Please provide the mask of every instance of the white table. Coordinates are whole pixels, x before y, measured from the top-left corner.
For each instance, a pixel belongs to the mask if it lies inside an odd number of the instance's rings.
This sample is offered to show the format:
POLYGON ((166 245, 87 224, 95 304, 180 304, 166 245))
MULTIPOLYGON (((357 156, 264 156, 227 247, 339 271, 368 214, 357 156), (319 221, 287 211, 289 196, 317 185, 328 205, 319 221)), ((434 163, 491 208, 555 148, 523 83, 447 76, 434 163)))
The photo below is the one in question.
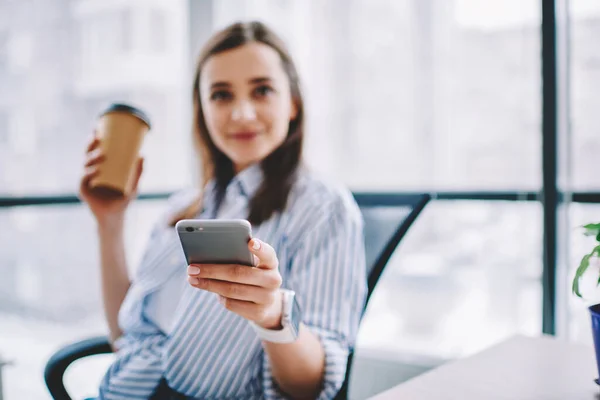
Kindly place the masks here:
POLYGON ((416 377, 372 398, 372 400, 400 400, 404 399, 427 400, 448 400, 452 399, 469 400, 593 400, 600 399, 600 388, 593 380, 598 377, 593 348, 583 345, 567 343, 548 336, 533 338, 516 336, 473 356, 449 363, 416 377))

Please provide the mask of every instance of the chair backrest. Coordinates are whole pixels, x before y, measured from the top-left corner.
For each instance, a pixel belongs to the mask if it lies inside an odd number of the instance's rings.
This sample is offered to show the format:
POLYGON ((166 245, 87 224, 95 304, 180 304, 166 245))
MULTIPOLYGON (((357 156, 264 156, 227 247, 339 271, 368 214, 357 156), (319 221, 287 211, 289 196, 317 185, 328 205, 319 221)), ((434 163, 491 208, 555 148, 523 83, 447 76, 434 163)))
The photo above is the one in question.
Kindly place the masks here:
MULTIPOLYGON (((364 221, 365 248, 368 278, 368 291, 363 313, 366 309, 370 298, 386 266, 397 247, 410 227, 432 197, 428 194, 410 194, 406 195, 370 193, 354 193, 354 197, 360 208, 364 221)), ((353 352, 350 352, 348 359, 346 374, 342 387, 334 400, 343 400, 347 399, 353 356, 353 352)))
POLYGON ((392 255, 410 227, 432 197, 428 194, 413 194, 405 195, 391 194, 355 193, 354 196, 363 216, 364 222, 365 247, 368 278, 368 287, 367 304, 379 279, 392 255))

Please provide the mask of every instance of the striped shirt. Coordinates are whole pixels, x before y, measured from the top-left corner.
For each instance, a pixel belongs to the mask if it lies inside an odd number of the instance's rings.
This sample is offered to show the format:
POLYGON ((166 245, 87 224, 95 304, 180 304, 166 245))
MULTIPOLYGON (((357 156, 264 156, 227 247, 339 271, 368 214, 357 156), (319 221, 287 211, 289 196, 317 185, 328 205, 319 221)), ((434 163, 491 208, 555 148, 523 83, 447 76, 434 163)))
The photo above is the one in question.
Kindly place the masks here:
MULTIPOLYGON (((186 263, 176 231, 167 224, 170 215, 188 205, 195 195, 194 191, 182 191, 169 198, 166 212, 153 229, 148 245, 120 311, 119 322, 124 334, 116 343, 117 359, 109 368, 100 385, 100 399, 148 399, 162 378, 176 391, 194 399, 285 399, 274 380, 269 360, 258 337, 245 319, 225 309, 219 302, 215 294, 197 289, 186 283, 186 263)), ((325 353, 324 385, 318 399, 333 399, 344 379, 347 357, 354 344, 366 294, 366 271, 361 214, 350 192, 302 169, 290 193, 286 209, 258 226, 253 226, 253 236, 273 246, 279 259, 279 268, 283 281, 282 287, 294 290, 302 310, 302 323, 320 338, 325 353)), ((247 218, 250 200, 262 182, 263 176, 260 166, 256 164, 244 170, 229 183, 220 208, 216 210, 214 184, 209 182, 204 192, 204 208, 197 218, 247 218)))

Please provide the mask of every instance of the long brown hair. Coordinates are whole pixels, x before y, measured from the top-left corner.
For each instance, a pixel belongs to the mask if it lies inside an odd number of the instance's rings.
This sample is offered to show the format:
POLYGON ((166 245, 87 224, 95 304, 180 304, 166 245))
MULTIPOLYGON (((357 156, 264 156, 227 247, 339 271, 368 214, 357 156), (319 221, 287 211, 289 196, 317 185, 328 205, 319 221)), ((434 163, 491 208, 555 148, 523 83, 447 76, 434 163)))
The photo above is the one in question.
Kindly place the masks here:
MULTIPOLYGON (((197 64, 193 86, 193 135, 198 155, 202 161, 203 188, 211 179, 215 179, 216 199, 217 209, 223 199, 227 186, 235 175, 233 162, 221 151, 216 147, 209 134, 200 100, 200 77, 203 66, 211 56, 254 42, 262 43, 274 49, 280 56, 283 68, 289 79, 291 96, 297 111, 294 119, 290 121, 287 136, 283 143, 260 162, 264 178, 250 202, 248 220, 253 224, 257 225, 269 219, 273 213, 282 211, 285 207, 301 161, 304 123, 304 109, 297 70, 284 43, 277 35, 261 22, 253 21, 245 23, 235 23, 218 32, 212 36, 201 51, 197 64)), ((181 219, 194 217, 202 207, 202 194, 194 203, 173 218, 172 225, 181 219)))

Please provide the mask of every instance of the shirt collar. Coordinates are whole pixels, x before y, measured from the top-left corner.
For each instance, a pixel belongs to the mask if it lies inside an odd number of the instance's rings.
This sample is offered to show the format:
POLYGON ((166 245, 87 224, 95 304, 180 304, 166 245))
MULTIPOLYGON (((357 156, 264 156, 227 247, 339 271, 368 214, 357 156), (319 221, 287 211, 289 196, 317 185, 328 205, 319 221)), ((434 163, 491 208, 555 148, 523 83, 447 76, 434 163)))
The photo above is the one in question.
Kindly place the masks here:
POLYGON ((261 163, 256 163, 251 165, 236 175, 230 184, 234 184, 238 185, 242 195, 243 195, 249 199, 253 197, 261 184, 263 180, 264 176, 262 169, 261 163))
MULTIPOLYGON (((261 184, 264 176, 260 163, 256 163, 251 165, 236 175, 231 181, 228 186, 228 190, 237 189, 239 193, 249 199, 253 197, 261 184)), ((215 189, 216 184, 214 178, 206 184, 204 191, 204 204, 207 206, 212 206, 214 201, 215 189)))

